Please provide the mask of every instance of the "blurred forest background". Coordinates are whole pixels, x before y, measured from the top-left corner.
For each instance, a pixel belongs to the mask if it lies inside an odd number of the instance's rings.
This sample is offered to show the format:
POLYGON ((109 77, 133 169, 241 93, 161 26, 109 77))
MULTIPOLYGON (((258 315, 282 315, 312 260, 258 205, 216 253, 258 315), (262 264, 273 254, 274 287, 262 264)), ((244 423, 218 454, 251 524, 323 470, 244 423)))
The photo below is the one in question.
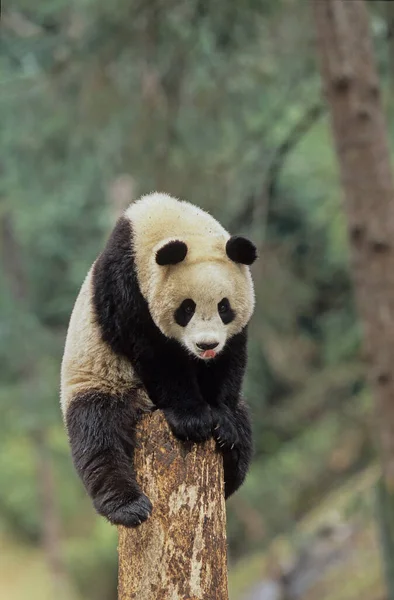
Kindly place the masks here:
MULTIPOLYGON (((81 1, 16 0, 2 11, 0 83, 0 596, 9 600, 48 600, 56 595, 59 600, 116 600, 117 566, 117 530, 97 517, 72 467, 59 407, 59 370, 67 324, 79 288, 121 208, 141 194, 160 189, 206 208, 232 232, 249 235, 259 246, 261 259, 254 268, 257 304, 250 335, 250 357, 245 393, 252 408, 256 448, 255 460, 246 484, 227 504, 231 599, 381 600, 385 598, 376 518, 375 486, 380 472, 372 434, 372 397, 366 385, 360 353, 360 330, 355 311, 349 271, 345 220, 337 166, 316 57, 314 25, 309 3, 303 0, 182 1, 145 0, 81 1)), ((373 1, 369 9, 385 109, 394 143, 394 2, 373 1)))

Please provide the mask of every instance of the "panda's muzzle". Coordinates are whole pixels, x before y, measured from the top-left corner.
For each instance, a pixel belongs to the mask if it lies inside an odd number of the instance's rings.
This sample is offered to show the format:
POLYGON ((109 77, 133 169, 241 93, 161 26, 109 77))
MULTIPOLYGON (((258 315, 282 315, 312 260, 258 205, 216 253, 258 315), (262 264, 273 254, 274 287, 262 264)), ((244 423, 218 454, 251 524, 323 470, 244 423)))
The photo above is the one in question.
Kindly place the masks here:
POLYGON ((217 354, 215 350, 219 344, 219 342, 198 342, 200 343, 196 343, 196 347, 200 350, 201 350, 200 355, 199 353, 200 358, 206 359, 210 359, 215 358, 216 354, 217 354))

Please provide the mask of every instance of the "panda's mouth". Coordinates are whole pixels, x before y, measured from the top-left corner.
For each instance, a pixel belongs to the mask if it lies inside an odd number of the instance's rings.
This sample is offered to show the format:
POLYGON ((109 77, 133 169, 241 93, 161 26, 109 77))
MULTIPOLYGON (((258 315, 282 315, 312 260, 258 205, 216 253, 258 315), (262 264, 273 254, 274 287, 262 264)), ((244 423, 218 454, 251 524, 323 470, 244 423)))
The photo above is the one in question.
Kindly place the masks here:
POLYGON ((217 353, 216 351, 212 349, 208 349, 201 352, 199 354, 200 357, 206 360, 212 359, 216 357, 217 353))

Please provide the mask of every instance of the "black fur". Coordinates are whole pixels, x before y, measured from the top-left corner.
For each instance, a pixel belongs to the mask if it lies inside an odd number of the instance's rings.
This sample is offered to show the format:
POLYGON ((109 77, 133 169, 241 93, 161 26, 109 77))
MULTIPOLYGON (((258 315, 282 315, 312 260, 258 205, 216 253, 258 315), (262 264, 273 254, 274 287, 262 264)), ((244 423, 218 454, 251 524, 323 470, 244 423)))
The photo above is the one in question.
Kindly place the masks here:
POLYGON ((169 242, 157 251, 156 256, 156 262, 161 266, 178 264, 178 263, 183 261, 187 254, 187 246, 184 242, 177 240, 169 242))
MULTIPOLYGON (((208 361, 199 360, 189 355, 178 342, 165 337, 153 322, 148 305, 140 291, 134 262, 131 225, 127 218, 120 218, 104 251, 96 262, 93 281, 94 293, 93 301, 103 340, 109 344, 114 352, 121 354, 129 360, 142 382, 152 402, 163 411, 175 435, 180 439, 198 442, 214 436, 224 456, 226 498, 233 493, 244 480, 251 457, 251 428, 247 409, 239 397, 246 363, 246 328, 228 341, 225 348, 215 359, 208 361)), ((150 508, 135 481, 131 464, 135 418, 132 395, 128 400, 111 397, 96 390, 72 401, 67 416, 68 428, 75 464, 99 512, 106 515, 110 521, 130 526, 148 516, 150 508)))
POLYGON ((190 299, 185 299, 181 304, 176 310, 174 314, 174 318, 177 324, 184 327, 188 324, 193 316, 195 311, 196 305, 194 301, 190 299))
POLYGON ((223 454, 224 464, 225 486, 225 497, 227 498, 231 495, 241 486, 245 479, 249 467, 253 452, 252 441, 252 434, 249 411, 243 400, 240 400, 232 410, 223 407, 217 419, 218 424, 214 428, 214 436, 223 454))
POLYGON ((236 315, 235 314, 234 310, 232 309, 228 299, 224 297, 218 305, 218 311, 221 319, 224 324, 226 325, 233 321, 234 320, 236 315))
POLYGON ((249 265, 253 264, 257 258, 257 250, 253 243, 249 240, 243 237, 239 236, 232 236, 228 241, 226 245, 226 252, 228 257, 233 261, 240 264, 249 265))
POLYGON ((70 404, 66 418, 74 465, 94 503, 96 510, 114 524, 121 524, 129 527, 137 525, 148 518, 152 509, 149 499, 144 495, 136 482, 133 472, 132 462, 134 445, 134 430, 138 415, 135 401, 132 394, 118 397, 103 393, 99 390, 92 390, 86 393, 77 395, 70 404))

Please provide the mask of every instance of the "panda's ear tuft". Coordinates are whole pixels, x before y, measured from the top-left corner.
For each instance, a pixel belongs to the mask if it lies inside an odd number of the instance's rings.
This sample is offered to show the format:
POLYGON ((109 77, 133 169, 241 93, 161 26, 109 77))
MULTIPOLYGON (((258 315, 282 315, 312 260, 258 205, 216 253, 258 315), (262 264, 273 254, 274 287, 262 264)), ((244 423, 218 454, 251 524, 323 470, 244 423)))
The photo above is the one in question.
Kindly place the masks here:
POLYGON ((188 249, 186 243, 179 240, 176 240, 168 242, 159 249, 156 254, 156 261, 160 266, 173 265, 177 264, 183 261, 187 254, 188 249))
POLYGON ((253 243, 249 240, 243 237, 239 236, 233 236, 226 242, 226 253, 229 258, 233 261, 241 264, 248 265, 252 265, 257 258, 257 250, 253 243))

